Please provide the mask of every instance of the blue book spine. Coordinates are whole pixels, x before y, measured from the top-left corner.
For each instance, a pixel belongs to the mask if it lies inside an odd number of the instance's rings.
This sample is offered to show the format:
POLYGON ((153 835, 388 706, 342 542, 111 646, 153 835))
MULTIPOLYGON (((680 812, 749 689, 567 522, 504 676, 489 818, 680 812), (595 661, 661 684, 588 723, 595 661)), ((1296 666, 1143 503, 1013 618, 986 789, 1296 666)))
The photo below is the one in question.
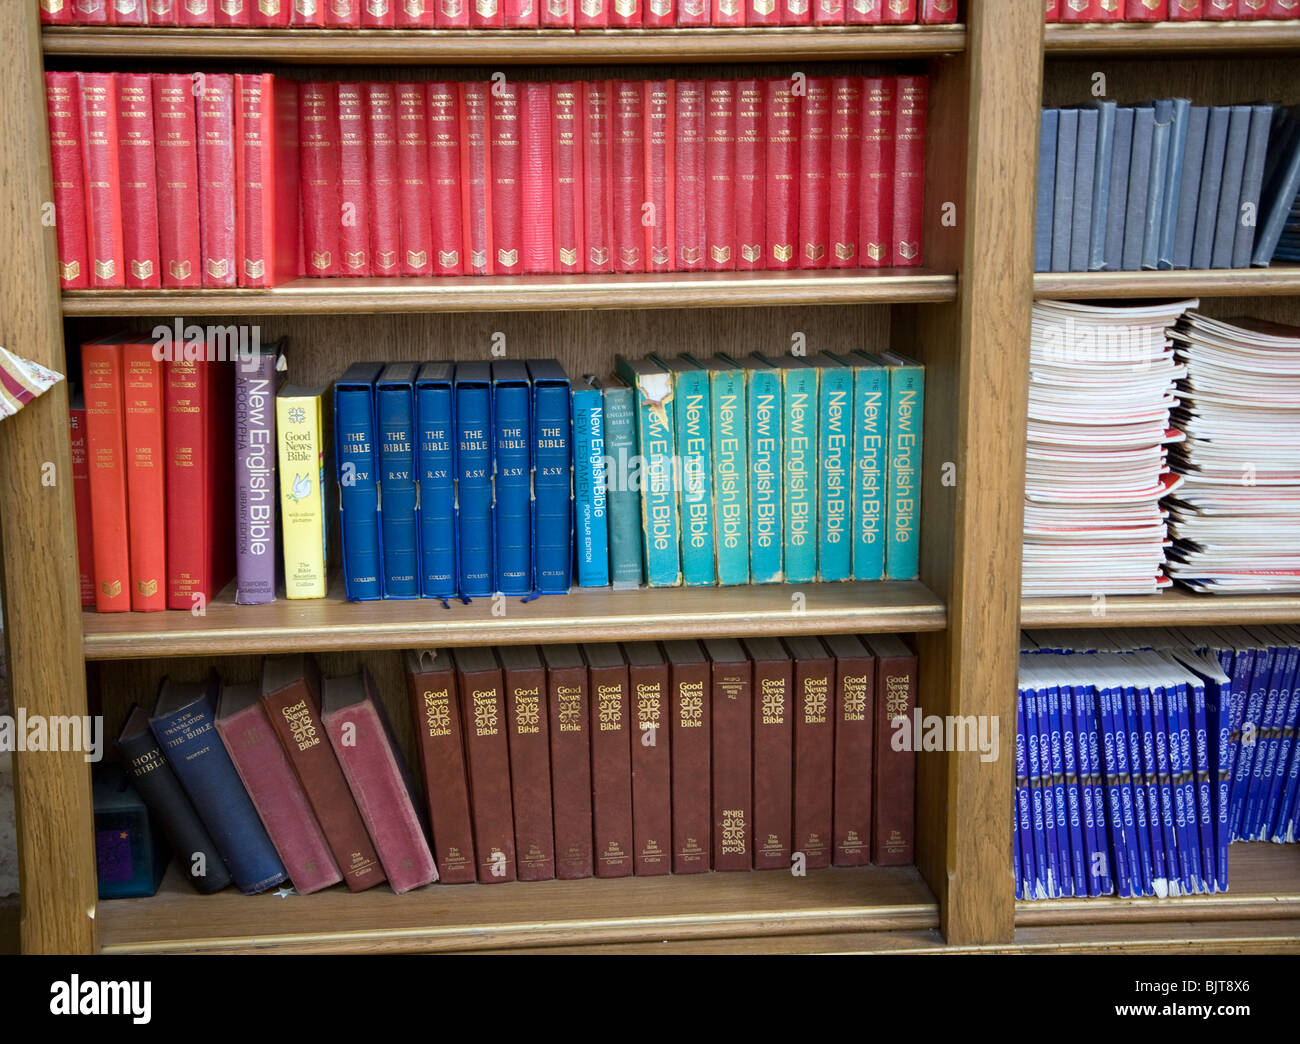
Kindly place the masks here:
POLYGON ((677 443, 681 462, 681 480, 680 503, 683 583, 687 586, 713 586, 717 580, 715 557, 715 530, 709 373, 702 369, 676 370, 674 393, 677 443))
POLYGON ((1025 718, 1025 691, 1022 685, 1017 692, 1017 728, 1015 754, 1016 762, 1015 833, 1017 849, 1019 853, 1018 874, 1018 885, 1020 897, 1028 899, 1036 897, 1036 879, 1032 843, 1033 832, 1025 718))
POLYGON ((1157 267, 1161 269, 1173 268, 1174 246, 1183 174, 1184 158, 1189 128, 1190 100, 1175 97, 1172 101, 1172 113, 1167 160, 1165 166, 1165 182, 1157 257, 1157 267))
POLYGON ((1214 850, 1214 870, 1213 891, 1223 891, 1227 888, 1228 828, 1228 803, 1230 787, 1229 757, 1231 728, 1229 706, 1231 683, 1223 684, 1214 680, 1207 680, 1205 691, 1207 736, 1210 754, 1211 778, 1211 821, 1214 850))
POLYGON ((571 391, 567 380, 551 379, 544 381, 535 376, 533 409, 535 589, 543 593, 567 593, 570 587, 573 555, 572 528, 572 440, 570 416, 571 391))
POLYGON ((458 527, 458 585, 460 594, 467 596, 490 596, 493 592, 493 513, 491 385, 486 379, 456 383, 455 399, 458 527))
POLYGON ((1097 150, 1098 110, 1090 108, 1079 110, 1074 178, 1075 179, 1070 252, 1070 271, 1087 271, 1090 263, 1097 150))
POLYGON ((1292 676, 1290 695, 1276 731, 1275 754, 1273 765, 1269 777, 1269 789, 1259 836, 1261 840, 1277 839, 1289 770, 1296 737, 1297 725, 1300 721, 1300 672, 1292 676))
POLYGON ((886 574, 890 580, 915 580, 919 574, 919 530, 924 392, 924 368, 919 365, 890 366, 888 539, 886 574))
POLYGON ((1225 807, 1222 811, 1228 843, 1233 840, 1232 814, 1233 794, 1237 765, 1240 759, 1241 729, 1254 671, 1255 649, 1246 648, 1231 654, 1231 664, 1224 669, 1230 675, 1230 691, 1225 705, 1228 727, 1226 759, 1226 775, 1227 779, 1225 807))
POLYGON ((1252 107, 1236 226, 1232 252, 1232 268, 1250 267, 1256 231, 1260 218, 1259 212, 1268 144, 1273 118, 1273 105, 1259 105, 1252 107))
POLYGON ((1272 648, 1264 647, 1256 650, 1254 669, 1252 673, 1250 687, 1239 730, 1238 753, 1235 765, 1231 799, 1231 828, 1233 841, 1243 839, 1242 829, 1245 807, 1254 760, 1258 750, 1260 722, 1272 675, 1274 657, 1272 648))
POLYGON ((1037 186, 1035 241, 1035 272, 1046 272, 1051 270, 1051 259, 1058 123, 1059 113, 1057 109, 1043 109, 1041 113, 1037 186))
POLYGON ((1038 737, 1040 771, 1042 776, 1044 835, 1047 851, 1048 879, 1048 897, 1054 898, 1063 896, 1062 876, 1066 871, 1068 852, 1061 852, 1061 833, 1058 822, 1051 735, 1051 718, 1048 700, 1048 687, 1042 684, 1036 691, 1035 697, 1038 737))
POLYGON ((1111 196, 1111 169, 1114 147, 1117 104, 1111 100, 1096 103, 1098 118, 1095 159, 1092 190, 1091 227, 1089 233, 1088 270, 1100 270, 1104 267, 1109 205, 1111 196))
POLYGON ((415 459, 414 409, 412 388, 409 384, 402 387, 380 387, 376 394, 381 442, 382 537, 385 573, 385 595, 392 598, 416 598, 420 596, 420 570, 418 549, 417 504, 417 477, 415 459))
POLYGON ((1219 203, 1221 193, 1228 132, 1231 119, 1231 109, 1226 106, 1210 107, 1208 118, 1195 230, 1192 249, 1191 269, 1209 269, 1212 260, 1219 203))
POLYGON ((851 544, 853 528, 852 509, 853 371, 846 366, 828 366, 821 371, 820 392, 821 405, 819 423, 819 494, 818 515, 820 519, 817 560, 820 580, 832 582, 848 580, 852 576, 851 544))
MULTIPOLYGON (((1280 805, 1272 840, 1281 843, 1294 842, 1297 838, 1296 820, 1300 806, 1300 737, 1294 739, 1283 786, 1283 795, 1280 805)), ((1294 724, 1291 731, 1295 732, 1294 724)))
POLYGON ((636 450, 636 410, 633 390, 619 380, 606 388, 603 393, 606 452, 607 496, 611 584, 617 589, 628 589, 640 586, 643 580, 643 544, 641 524, 641 486, 644 475, 636 450))
POLYGON ((1252 840, 1263 840, 1266 828, 1265 819, 1269 792, 1275 772, 1279 738, 1291 696, 1300 649, 1289 647, 1278 647, 1275 652, 1275 670, 1262 718, 1259 743, 1251 774, 1250 787, 1247 795, 1244 836, 1252 840))
POLYGON ((1073 690, 1070 685, 1061 684, 1059 691, 1060 731, 1065 783, 1066 811, 1070 841, 1073 894, 1077 896, 1087 895, 1086 853, 1084 841, 1082 803, 1080 791, 1080 772, 1074 724, 1073 690))
POLYGON ((375 600, 383 597, 383 570, 379 510, 378 462, 373 393, 372 387, 345 386, 339 381, 335 391, 335 431, 342 547, 346 595, 349 600, 375 600))
POLYGON ((1051 272, 1069 272, 1071 244, 1078 123, 1079 111, 1074 109, 1061 109, 1058 116, 1056 162, 1056 171, 1054 185, 1053 222, 1051 253, 1051 272))
POLYGON ((1037 690, 1031 687, 1025 691, 1024 698, 1027 754, 1032 822, 1033 849, 1035 856, 1035 897, 1040 898, 1050 898, 1048 863, 1048 849, 1043 782, 1043 765, 1040 755, 1037 706, 1037 690))
MULTIPOLYGON (((1158 687, 1137 687, 1138 715, 1141 734, 1142 798, 1145 802, 1153 871, 1153 884, 1158 878, 1167 880, 1165 871, 1167 851, 1162 830, 1158 772, 1154 746, 1156 728, 1153 717, 1153 703, 1158 687)), ((1161 894, 1159 886, 1156 894, 1161 894)))
POLYGON ((1300 121, 1289 109, 1287 118, 1279 132, 1278 158, 1273 177, 1265 187, 1261 200, 1260 218, 1251 260, 1253 265, 1266 266, 1271 262, 1300 187, 1300 121))
POLYGON ((603 420, 603 392, 597 388, 578 388, 573 391, 574 485, 575 541, 578 586, 603 587, 610 583, 603 420))
POLYGON ((1141 759, 1140 736, 1141 730, 1136 686, 1126 685, 1122 695, 1123 718, 1122 727, 1126 733, 1132 803, 1141 887, 1141 894, 1148 895, 1154 894, 1155 872, 1153 868, 1144 776, 1141 759))
POLYGON ((1075 880, 1072 841, 1069 819, 1068 802, 1068 782, 1064 759, 1064 739, 1059 686, 1053 684, 1047 689, 1052 773, 1053 807, 1056 820, 1059 880, 1062 896, 1075 896, 1075 880))
POLYGON ((419 435, 418 457, 420 510, 421 585, 423 597, 450 598, 457 593, 456 519, 456 479, 451 386, 449 382, 431 386, 420 386, 417 392, 419 435))
POLYGON ((1103 269, 1114 271, 1122 268, 1131 153, 1133 138, 1135 110, 1131 108, 1122 108, 1116 112, 1113 148, 1110 170, 1110 197, 1107 205, 1105 242, 1103 260, 1103 269))
POLYGON ((1216 857, 1213 827, 1213 808, 1208 725, 1206 706, 1206 685, 1199 675, 1195 684, 1188 687, 1190 711, 1193 767, 1196 791, 1196 817, 1200 866, 1197 883, 1204 894, 1214 891, 1216 857))
POLYGON ((1191 748, 1189 699, 1185 682, 1173 687, 1173 696, 1167 688, 1166 697, 1172 700, 1171 748, 1176 742, 1179 760, 1176 792, 1181 798, 1183 816, 1178 838, 1180 871, 1184 895, 1193 893, 1199 873, 1199 839, 1195 793, 1194 763, 1191 748))
POLYGON ((1171 99, 1156 100, 1149 174, 1146 182, 1147 202, 1142 239, 1141 268, 1154 270, 1157 266, 1161 240, 1173 119, 1173 105, 1171 99))
POLYGON ((1202 177, 1209 113, 1207 107, 1192 107, 1187 118, 1187 130, 1175 221, 1172 261, 1173 269, 1188 269, 1191 264, 1196 221, 1202 177))
POLYGON ((528 594, 534 588, 531 555, 532 516, 532 462, 530 450, 530 388, 526 380, 512 381, 496 380, 494 384, 493 427, 494 506, 496 590, 507 595, 528 594))
POLYGON ((853 579, 858 580, 879 580, 885 577, 886 543, 885 508, 887 500, 886 485, 888 450, 888 398, 889 390, 888 371, 881 365, 855 365, 854 370, 854 504, 853 579))
POLYGON ((1101 725, 1101 746, 1105 804, 1110 827, 1109 867, 1119 897, 1131 897, 1133 893, 1133 880, 1128 853, 1128 834, 1131 830, 1131 811, 1126 817, 1117 744, 1123 740, 1117 738, 1114 710, 1114 688, 1100 685, 1097 692, 1098 713, 1101 725))
POLYGON ((749 583, 749 520, 747 466, 749 447, 744 370, 728 368, 710 371, 712 419, 716 544, 716 564, 719 584, 727 586, 749 583))
POLYGON ((1232 267, 1236 235, 1241 218, 1240 208, 1242 187, 1252 120, 1252 106, 1231 106, 1223 165, 1211 261, 1211 267, 1217 269, 1232 267))
POLYGON ((1171 769, 1170 744, 1165 690, 1163 686, 1155 686, 1152 691, 1153 736, 1155 745, 1155 764, 1158 789, 1159 818, 1158 823, 1165 860, 1163 875, 1166 882, 1178 880, 1176 860, 1177 843, 1174 814, 1174 781, 1171 769))
POLYGON ((1152 164, 1152 152, 1155 118, 1154 110, 1150 107, 1134 108, 1134 124, 1128 176, 1127 202, 1121 268, 1128 271, 1139 271, 1142 266, 1143 242, 1147 218, 1148 190, 1152 164))
POLYGON ((781 484, 783 494, 784 534, 784 572, 786 583, 814 582, 817 578, 818 508, 817 454, 818 448, 818 369, 810 366, 783 368, 783 464, 781 484))
POLYGON ((751 513, 750 570, 753 583, 780 583, 783 578, 783 531, 781 482, 783 439, 780 370, 749 370, 747 394, 751 454, 749 483, 751 513))
POLYGON ((1114 891, 1107 840, 1105 800, 1096 709, 1096 694, 1093 685, 1075 686, 1075 710, 1078 721, 1080 757, 1086 759, 1085 820, 1089 858, 1088 867, 1088 894, 1092 896, 1110 894, 1114 891))

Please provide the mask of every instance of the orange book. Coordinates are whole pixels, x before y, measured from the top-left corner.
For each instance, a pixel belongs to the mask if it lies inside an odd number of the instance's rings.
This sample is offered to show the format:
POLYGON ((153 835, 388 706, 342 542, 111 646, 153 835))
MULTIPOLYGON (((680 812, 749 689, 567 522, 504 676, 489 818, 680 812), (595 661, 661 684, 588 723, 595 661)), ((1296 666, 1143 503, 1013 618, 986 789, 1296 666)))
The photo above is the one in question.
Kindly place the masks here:
POLYGON ((93 557, 95 562, 95 604, 98 612, 130 611, 130 563, 127 536, 127 491, 124 462, 122 351, 120 339, 109 337, 82 345, 83 388, 86 408, 86 431, 90 476, 93 557))
POLYGON ((149 342, 123 344, 122 359, 128 530, 131 570, 131 608, 136 611, 158 611, 166 608, 166 542, 164 485, 163 366, 154 356, 154 345, 149 342))

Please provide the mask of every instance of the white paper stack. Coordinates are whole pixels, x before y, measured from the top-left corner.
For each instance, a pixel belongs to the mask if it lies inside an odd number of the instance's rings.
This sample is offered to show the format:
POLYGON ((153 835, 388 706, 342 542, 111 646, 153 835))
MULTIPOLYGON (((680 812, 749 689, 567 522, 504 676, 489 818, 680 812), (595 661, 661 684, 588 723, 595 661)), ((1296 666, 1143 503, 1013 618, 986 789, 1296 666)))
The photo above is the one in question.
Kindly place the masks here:
POLYGON ((1185 372, 1175 359, 1168 328, 1194 301, 1128 306, 1105 306, 1066 302, 1040 302, 1034 306, 1031 335, 1022 591, 1025 597, 1154 593, 1172 583, 1163 571, 1167 536, 1166 514, 1158 501, 1179 484, 1167 465, 1166 446, 1183 438, 1170 424, 1176 380, 1185 372))
POLYGON ((1173 469, 1183 478, 1179 490, 1167 503, 1174 545, 1169 554, 1169 575, 1194 588, 1215 592, 1250 593, 1300 591, 1300 328, 1253 319, 1216 320, 1190 311, 1173 333, 1176 356, 1187 372, 1180 382, 1174 420, 1187 436, 1171 455, 1173 469))

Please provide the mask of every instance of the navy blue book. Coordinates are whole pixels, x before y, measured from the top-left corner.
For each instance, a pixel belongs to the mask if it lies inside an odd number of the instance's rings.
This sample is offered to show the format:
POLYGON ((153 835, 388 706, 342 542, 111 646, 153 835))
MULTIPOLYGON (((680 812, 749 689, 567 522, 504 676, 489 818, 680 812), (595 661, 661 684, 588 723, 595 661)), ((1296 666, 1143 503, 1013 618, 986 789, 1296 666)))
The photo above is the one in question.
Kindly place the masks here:
POLYGON ((416 385, 417 430, 417 471, 419 478, 419 543, 421 559, 420 585, 423 597, 450 598, 457 594, 456 517, 456 467, 453 398, 453 364, 446 362, 427 362, 419 368, 416 385))
POLYGON ((493 525, 491 369, 487 361, 457 364, 454 377, 458 522, 458 591, 465 596, 487 596, 493 593, 493 525))
POLYGON ((1111 193, 1110 184, 1117 112, 1117 103, 1110 101, 1094 102, 1098 117, 1091 214, 1087 269, 1093 271, 1102 269, 1104 265, 1109 204, 1111 193))
POLYGON ((1171 263, 1174 269, 1190 268, 1193 246, 1209 115, 1208 107, 1199 106, 1191 108, 1187 115, 1186 134, 1177 206, 1171 263))
POLYGON ((1209 269, 1212 260, 1229 125, 1231 120, 1231 107, 1214 105, 1209 111, 1195 231, 1193 239, 1191 269, 1209 269))
POLYGON ((1041 112, 1035 236, 1035 272, 1050 272, 1053 223, 1054 190, 1055 182, 1058 116, 1058 109, 1045 109, 1041 112))
POLYGON ((1161 215, 1156 267, 1165 270, 1173 268, 1174 243, 1178 219, 1186 142, 1189 128, 1190 100, 1183 98, 1175 98, 1171 100, 1172 112, 1167 161, 1166 160, 1163 206, 1161 215))
POLYGON ((155 737, 240 890, 246 894, 262 892, 287 880, 286 871, 215 728, 215 709, 219 682, 214 672, 206 683, 181 684, 163 678, 149 722, 155 737))
POLYGON ((1134 271, 1141 269, 1144 235, 1146 228, 1148 197, 1155 115, 1153 107, 1134 107, 1134 127, 1128 176, 1129 180, 1121 270, 1134 271))
POLYGON ((375 600, 384 597, 378 477, 379 459, 375 405, 375 383, 385 365, 377 362, 354 363, 334 385, 335 456, 339 491, 340 529, 346 595, 349 600, 375 600))
POLYGON ((1070 251, 1070 271, 1085 271, 1089 268, 1095 182, 1095 171, 1099 112, 1092 108, 1079 109, 1076 147, 1074 196, 1070 251))
POLYGON ((1131 108, 1123 108, 1116 111, 1109 180, 1109 199, 1107 205, 1105 239, 1103 257, 1103 269, 1113 271, 1121 270, 1127 208, 1131 150, 1133 141, 1135 110, 1131 108))
POLYGON ((1270 263, 1300 188, 1300 120, 1297 108, 1281 109, 1269 147, 1268 167, 1272 175, 1267 174, 1262 196, 1255 244, 1251 259, 1253 265, 1266 266, 1270 263))
POLYGON ((1145 219, 1142 238, 1141 268, 1146 269, 1156 269, 1159 254, 1171 139, 1173 126, 1173 100, 1161 99, 1153 102, 1154 120, 1149 175, 1145 185, 1147 196, 1145 219))
POLYGON ((1259 213, 1263 179, 1274 109, 1273 105, 1257 105, 1252 107, 1238 211, 1238 218, 1232 253, 1232 268, 1250 267, 1259 213))
POLYGON ((1232 267, 1236 234, 1241 215, 1239 207, 1252 119, 1252 106, 1231 106, 1211 261, 1211 267, 1217 269, 1232 267))
POLYGON ((1051 257, 1051 272, 1069 272, 1074 188, 1074 182, 1079 110, 1073 109, 1060 109, 1058 113, 1058 124, 1051 257))
POLYGON ((542 593, 567 593, 570 587, 573 558, 572 520, 572 478, 571 391, 570 382, 562 367, 554 360, 529 360, 527 369, 533 385, 532 403, 534 487, 534 563, 535 589, 542 593))
POLYGON ((531 546, 532 478, 530 406, 531 390, 527 368, 522 361, 504 361, 492 363, 494 504, 496 590, 505 594, 529 594, 533 589, 531 546))
POLYGON ((385 596, 392 598, 418 598, 420 594, 420 570, 418 536, 415 407, 415 383, 419 363, 393 363, 384 368, 375 387, 380 443, 380 473, 382 538, 385 596))

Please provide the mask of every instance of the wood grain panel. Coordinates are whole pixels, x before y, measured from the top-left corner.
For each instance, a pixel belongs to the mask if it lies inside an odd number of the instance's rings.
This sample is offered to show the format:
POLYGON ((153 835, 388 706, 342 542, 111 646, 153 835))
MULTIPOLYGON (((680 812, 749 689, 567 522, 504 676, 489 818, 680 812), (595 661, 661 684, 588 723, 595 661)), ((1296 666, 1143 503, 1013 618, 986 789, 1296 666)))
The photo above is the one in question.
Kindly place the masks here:
POLYGON ((1107 596, 1103 603, 1084 597, 1032 598, 1022 601, 1021 622, 1023 627, 1046 627, 1221 626, 1245 624, 1300 623, 1300 595, 1212 595, 1175 587, 1155 595, 1107 596))
POLYGON ((1056 23, 1045 26, 1045 50, 1050 57, 1058 54, 1112 56, 1120 53, 1129 54, 1158 55, 1170 53, 1183 55, 1295 53, 1300 50, 1300 23, 1292 21, 1267 21, 1263 22, 1200 22, 1192 23, 1164 22, 1093 25, 1056 23))

